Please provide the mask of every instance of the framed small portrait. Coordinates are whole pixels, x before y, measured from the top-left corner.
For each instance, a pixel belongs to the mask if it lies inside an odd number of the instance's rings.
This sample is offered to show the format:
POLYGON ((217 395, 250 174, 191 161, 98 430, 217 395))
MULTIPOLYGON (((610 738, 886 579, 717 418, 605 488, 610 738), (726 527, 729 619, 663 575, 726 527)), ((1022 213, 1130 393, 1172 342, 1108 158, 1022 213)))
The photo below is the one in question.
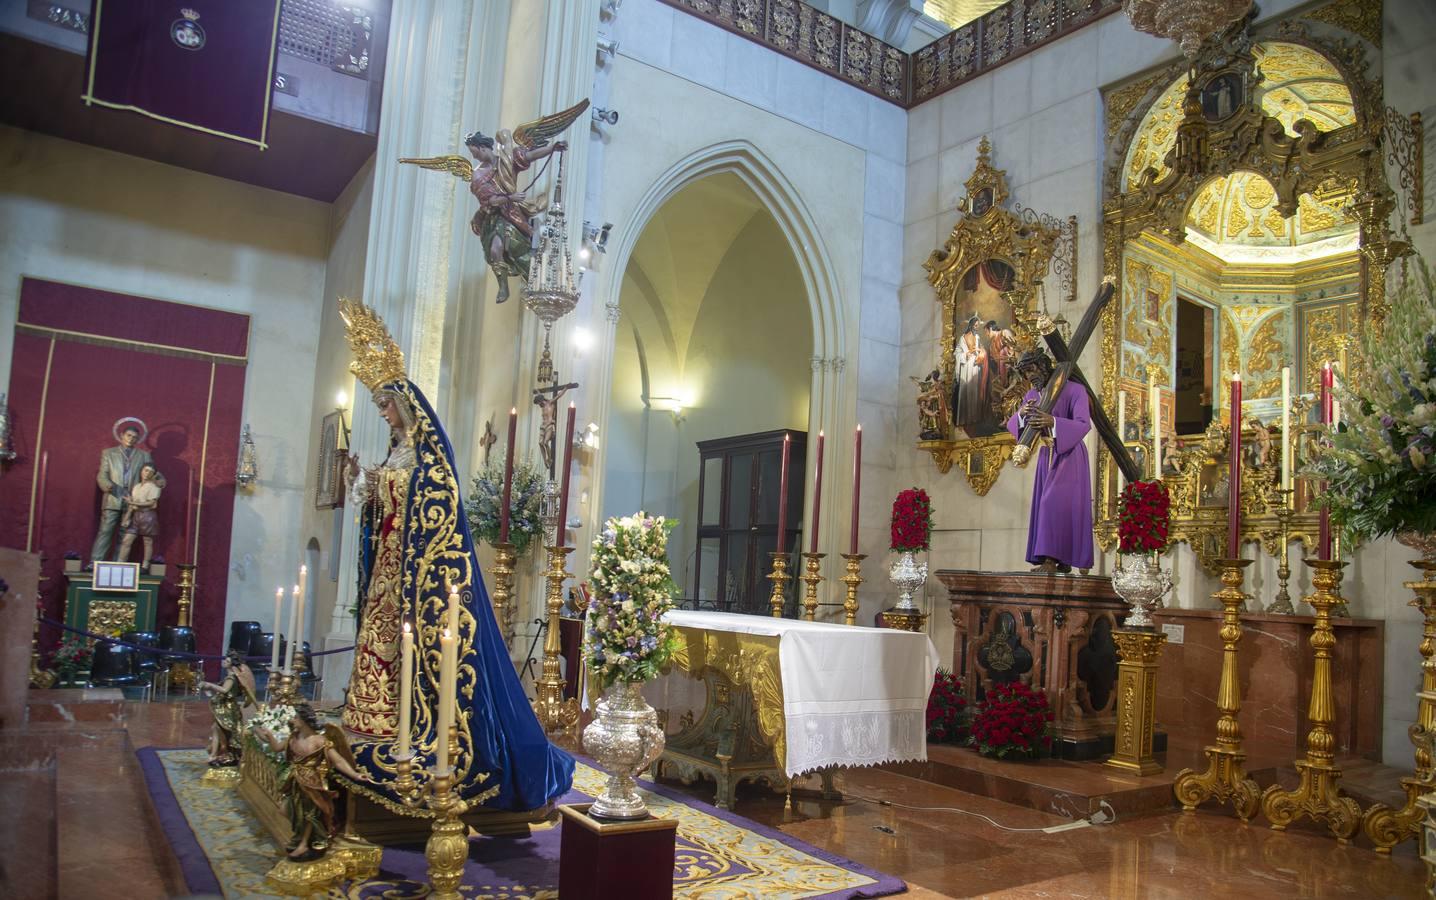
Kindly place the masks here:
POLYGON ((1156 291, 1149 288, 1145 292, 1144 316, 1147 321, 1155 323, 1160 322, 1160 297, 1156 291))
POLYGON ((93 566, 93 590, 97 592, 122 592, 131 593, 138 590, 139 582, 139 564, 130 562, 114 562, 96 561, 93 566))
POLYGON ((971 196, 969 213, 975 217, 980 217, 986 214, 993 206, 993 188, 987 187, 979 190, 971 196))
POLYGON ((1214 123, 1226 120, 1239 110, 1245 102, 1243 80, 1237 73, 1229 72, 1212 78, 1202 87, 1200 98, 1203 115, 1206 121, 1214 123))
POLYGON ((343 505, 344 494, 343 466, 347 456, 339 441, 343 425, 341 411, 334 411, 322 419, 317 465, 315 505, 317 509, 331 509, 343 505))

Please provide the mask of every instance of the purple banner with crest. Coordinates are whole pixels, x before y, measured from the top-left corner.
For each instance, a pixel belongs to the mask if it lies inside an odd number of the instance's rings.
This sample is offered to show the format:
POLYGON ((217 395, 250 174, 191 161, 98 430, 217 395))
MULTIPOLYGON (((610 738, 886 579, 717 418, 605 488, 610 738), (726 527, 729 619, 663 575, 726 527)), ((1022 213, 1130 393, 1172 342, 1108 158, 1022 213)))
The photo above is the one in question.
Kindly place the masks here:
POLYGON ((279 26, 280 0, 94 0, 90 46, 86 68, 84 102, 137 112, 159 120, 265 148, 279 26))

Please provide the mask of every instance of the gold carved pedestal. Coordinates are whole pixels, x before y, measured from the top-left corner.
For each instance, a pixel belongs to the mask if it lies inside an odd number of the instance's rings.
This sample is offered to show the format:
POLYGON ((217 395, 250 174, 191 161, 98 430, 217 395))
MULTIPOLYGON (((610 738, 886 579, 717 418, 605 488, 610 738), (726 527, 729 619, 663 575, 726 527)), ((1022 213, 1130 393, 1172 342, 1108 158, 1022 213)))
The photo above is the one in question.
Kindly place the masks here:
POLYGON ((1246 822, 1257 812, 1261 792, 1256 782, 1245 773, 1242 737, 1237 717, 1241 704, 1237 649, 1242 635, 1240 618, 1247 596, 1242 590, 1245 569, 1252 560, 1223 558, 1220 562, 1224 587, 1214 595, 1222 606, 1223 618, 1219 633, 1223 643, 1223 656, 1217 700, 1219 715, 1216 731, 1216 743, 1205 750, 1209 763, 1207 770, 1200 774, 1188 768, 1178 774, 1173 786, 1175 796, 1186 812, 1206 801, 1214 799, 1222 803, 1230 802, 1239 818, 1246 822))
POLYGON ((1436 735, 1436 603, 1436 563, 1420 560, 1410 563, 1424 573, 1424 580, 1405 583, 1417 596, 1409 603, 1423 614, 1423 638, 1419 646, 1421 656, 1422 688, 1418 695, 1417 719, 1409 728, 1410 739, 1415 747, 1415 768, 1413 776, 1401 779, 1401 784, 1406 796, 1405 802, 1399 810, 1378 803, 1367 811, 1362 823, 1364 833, 1375 845, 1378 853, 1390 853, 1392 846, 1419 836, 1426 813, 1418 802, 1422 795, 1436 790, 1436 779, 1433 775, 1432 740, 1436 735))
POLYGON ((1297 790, 1288 791, 1275 784, 1262 795, 1262 810, 1274 830, 1282 830, 1294 821, 1304 817, 1323 822, 1341 844, 1345 844, 1361 825, 1362 811, 1355 800, 1342 794, 1339 782, 1343 771, 1334 762, 1334 739, 1331 728, 1335 715, 1332 687, 1331 659, 1336 640, 1331 624, 1332 608, 1340 602, 1334 592, 1344 563, 1339 561, 1306 559, 1305 564, 1313 569, 1314 593, 1306 600, 1315 610, 1314 630, 1310 639, 1314 660, 1313 675, 1308 717, 1311 727, 1308 733, 1306 758, 1293 763, 1301 776, 1297 790))
POLYGON ((1112 633, 1119 653, 1117 692, 1117 728, 1114 741, 1114 753, 1105 764, 1137 775, 1150 775, 1164 770, 1153 754, 1157 677, 1162 648, 1166 642, 1166 633, 1143 630, 1118 630, 1112 633))
POLYGON ((805 586, 802 604, 803 608, 802 618, 807 621, 814 621, 818 600, 818 585, 824 580, 820 572, 821 562, 827 554, 806 552, 802 554, 804 562, 804 571, 801 578, 805 586))
POLYGON ((577 699, 563 697, 564 681, 561 672, 560 614, 563 603, 563 583, 567 579, 566 558, 573 547, 546 547, 549 568, 545 571, 547 628, 543 652, 542 673, 536 684, 535 712, 546 734, 552 736, 572 730, 578 724, 579 712, 577 699))
MULTIPOLYGON (((464 868, 468 855, 468 827, 461 819, 469 805, 453 792, 450 772, 435 773, 430 782, 431 790, 428 805, 434 814, 432 831, 424 849, 429 868, 430 890, 429 897, 438 900, 461 900, 460 886, 464 868)), ((564 551, 572 548, 556 548, 564 551)))
POLYGON ((903 630, 913 632, 924 632, 928 614, 918 609, 908 610, 895 607, 881 612, 880 617, 883 627, 895 630, 903 630))
POLYGON ((771 554, 772 560, 772 568, 770 573, 767 577, 773 584, 770 596, 770 609, 772 617, 781 619, 786 601, 786 593, 787 585, 791 578, 787 571, 788 561, 788 553, 780 551, 776 551, 771 554))
MULTIPOLYGON (((196 565, 189 563, 178 563, 177 567, 179 574, 179 589, 177 626, 191 628, 195 589, 195 575, 196 565)), ((187 690, 197 690, 201 676, 189 662, 179 661, 171 667, 168 678, 171 687, 187 690)))
POLYGON ((495 560, 492 570, 493 587, 490 594, 493 611, 502 637, 507 646, 514 637, 512 596, 515 560, 514 546, 510 541, 494 544, 495 560))
POLYGON ((866 558, 866 554, 842 554, 845 564, 845 574, 840 580, 846 585, 845 599, 843 605, 846 625, 851 626, 856 625, 859 608, 857 596, 858 589, 862 582, 861 567, 862 561, 866 558))

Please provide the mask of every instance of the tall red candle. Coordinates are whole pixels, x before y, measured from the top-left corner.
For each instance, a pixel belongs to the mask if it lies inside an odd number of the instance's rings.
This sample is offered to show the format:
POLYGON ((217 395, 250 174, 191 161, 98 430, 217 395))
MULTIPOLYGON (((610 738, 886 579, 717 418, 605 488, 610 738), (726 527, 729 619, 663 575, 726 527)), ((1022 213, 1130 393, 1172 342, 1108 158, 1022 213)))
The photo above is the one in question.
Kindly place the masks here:
POLYGON ((854 555, 858 554, 859 528, 859 507, 861 483, 862 433, 862 426, 858 425, 855 430, 853 472, 853 491, 852 500, 849 555, 854 555))
POLYGON ((810 553, 818 553, 819 518, 821 507, 821 498, 823 463, 824 432, 820 430, 816 446, 816 455, 812 515, 810 526, 810 553))
POLYGON ((186 504, 184 536, 184 543, 181 554, 181 561, 188 564, 191 559, 191 525, 193 509, 193 486, 194 474, 192 468, 187 475, 186 504))
POLYGON ((556 532, 556 546, 566 546, 566 526, 571 470, 571 461, 576 413, 575 404, 571 402, 568 408, 564 446, 558 516, 556 532))
POLYGON ((46 494, 48 467, 48 451, 42 451, 38 474, 38 502, 34 525, 31 547, 27 548, 44 555, 43 532, 46 504, 46 494))
POLYGON ((1232 375, 1230 404, 1231 436, 1229 454, 1229 522, 1227 555, 1229 559, 1238 559, 1240 550, 1241 510, 1241 475, 1242 387, 1240 373, 1232 375))
POLYGON ((781 457, 777 535, 776 551, 786 553, 787 508, 788 504, 788 483, 791 442, 791 436, 785 433, 781 457))
POLYGON ((517 415, 516 408, 511 408, 509 417, 504 477, 501 499, 501 521, 499 543, 508 543, 510 528, 510 510, 515 447, 516 439, 517 415))
MULTIPOLYGON (((1331 366, 1329 362, 1323 366, 1321 374, 1319 410, 1322 424, 1330 426, 1332 419, 1334 374, 1331 366)), ((1318 546, 1319 558, 1323 560, 1331 560, 1332 540, 1329 509, 1323 508, 1319 515, 1319 527, 1318 546)), ((1321 487, 1325 491, 1325 482, 1321 487)))

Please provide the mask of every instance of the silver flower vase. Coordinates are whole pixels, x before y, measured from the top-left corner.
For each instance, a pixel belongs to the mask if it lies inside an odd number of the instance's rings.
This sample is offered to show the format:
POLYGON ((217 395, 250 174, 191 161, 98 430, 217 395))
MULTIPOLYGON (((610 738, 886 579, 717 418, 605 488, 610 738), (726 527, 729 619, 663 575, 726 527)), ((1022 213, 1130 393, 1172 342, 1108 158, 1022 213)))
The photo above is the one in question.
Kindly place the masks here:
POLYGON ((890 581, 898 588, 900 598, 895 608, 899 610, 913 610, 917 608, 913 601, 913 594, 921 589, 927 578, 928 568, 926 563, 917 563, 913 553, 904 550, 890 568, 889 575, 890 581))
POLYGON ((597 716, 583 731, 583 747, 609 774, 604 788, 589 810, 590 815, 612 819, 637 819, 647 817, 648 811, 634 778, 656 760, 664 748, 665 737, 654 710, 643 698, 641 682, 618 682, 608 687, 597 703, 597 716))
POLYGON ((1133 609, 1123 625, 1124 629, 1151 629, 1155 624, 1149 613, 1172 587, 1172 578, 1160 567, 1155 554, 1120 554, 1118 567, 1112 576, 1113 590, 1133 609))

